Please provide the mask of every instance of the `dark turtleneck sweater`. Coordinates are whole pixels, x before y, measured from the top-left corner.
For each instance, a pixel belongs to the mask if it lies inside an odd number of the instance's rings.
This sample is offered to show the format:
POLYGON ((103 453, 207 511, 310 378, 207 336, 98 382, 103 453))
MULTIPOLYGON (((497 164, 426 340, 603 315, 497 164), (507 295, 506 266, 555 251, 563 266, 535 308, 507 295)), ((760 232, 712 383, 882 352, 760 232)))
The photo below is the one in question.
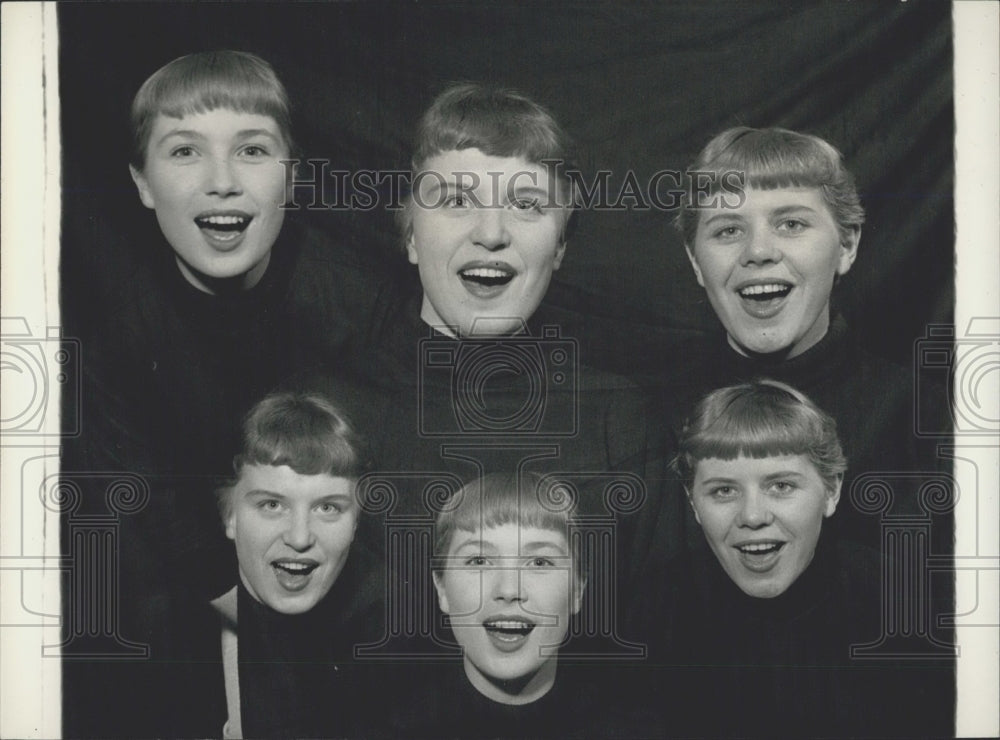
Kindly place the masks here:
POLYGON ((241 583, 238 590, 238 655, 241 714, 243 736, 249 738, 334 737, 368 737, 372 728, 380 725, 380 714, 384 712, 381 681, 391 678, 391 668, 355 659, 355 647, 373 643, 381 637, 384 586, 370 562, 372 555, 354 543, 343 570, 327 594, 308 612, 295 615, 280 614, 255 600, 241 583))
POLYGON ((745 595, 726 574, 706 544, 666 568, 662 588, 649 601, 649 618, 659 626, 662 639, 653 644, 650 664, 653 704, 662 711, 661 736, 734 737, 917 737, 953 735, 954 694, 952 664, 948 661, 885 658, 864 660, 851 656, 850 646, 873 643, 881 636, 881 558, 877 552, 849 542, 835 543, 824 533, 811 564, 783 594, 766 600, 745 595))
POLYGON ((446 663, 429 663, 400 667, 410 678, 400 686, 405 689, 389 702, 385 735, 389 737, 444 740, 481 740, 486 738, 554 740, 558 738, 630 738, 647 737, 651 726, 640 724, 621 699, 620 688, 602 664, 568 664, 560 658, 554 683, 548 692, 535 701, 527 704, 506 704, 494 701, 480 693, 467 678, 461 659, 446 663))

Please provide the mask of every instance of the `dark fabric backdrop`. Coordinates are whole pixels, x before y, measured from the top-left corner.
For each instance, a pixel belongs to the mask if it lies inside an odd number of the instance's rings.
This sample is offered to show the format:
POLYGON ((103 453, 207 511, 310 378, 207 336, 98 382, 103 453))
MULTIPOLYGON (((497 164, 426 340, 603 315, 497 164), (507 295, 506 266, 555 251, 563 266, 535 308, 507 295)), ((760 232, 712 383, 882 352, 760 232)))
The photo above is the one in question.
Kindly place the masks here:
MULTIPOLYGON (((610 191, 616 195, 630 168, 644 185, 658 169, 683 169, 712 135, 731 125, 781 126, 817 133, 840 147, 858 180, 868 215, 857 262, 834 294, 842 311, 870 348, 906 364, 926 324, 952 321, 954 287, 952 42, 949 4, 945 2, 739 2, 478 4, 469 2, 221 4, 62 4, 59 8, 64 207, 62 267, 63 319, 67 334, 84 338, 148 246, 152 214, 141 206, 127 172, 128 105, 145 77, 181 53, 228 47, 256 52, 273 63, 295 103, 295 133, 305 156, 329 159, 332 169, 406 168, 410 134, 420 113, 448 80, 490 80, 519 88, 550 107, 580 145, 585 173, 610 169, 610 191)), ((554 315, 582 342, 584 361, 618 371, 654 374, 684 337, 718 327, 702 290, 697 286, 667 210, 585 211, 548 297, 554 315)), ((355 212, 324 210, 302 214, 318 227, 349 237, 379 266, 406 274, 391 214, 378 209, 355 212)))
MULTIPOLYGON (((933 0, 869 2, 664 2, 660 3, 577 2, 480 4, 471 2, 341 3, 65 3, 59 5, 63 202, 61 282, 62 318, 66 335, 83 339, 83 361, 87 362, 87 343, 153 249, 163 249, 152 212, 142 207, 128 173, 128 105, 142 82, 160 66, 183 53, 227 47, 255 52, 273 64, 293 99, 296 137, 304 156, 329 160, 332 170, 406 169, 413 125, 435 94, 450 80, 484 80, 517 87, 548 106, 578 142, 584 173, 608 170, 610 191, 615 196, 630 170, 643 185, 660 169, 683 170, 712 135, 732 125, 781 126, 819 134, 841 148, 858 181, 868 214, 858 259, 834 294, 840 309, 869 349, 906 364, 929 323, 951 323, 954 298, 953 140, 954 128, 950 3, 933 0)), ((580 342, 585 364, 651 378, 684 361, 675 350, 694 334, 718 330, 718 323, 692 273, 669 212, 658 208, 584 211, 548 296, 547 312, 580 342)), ((374 268, 416 279, 401 253, 392 214, 378 208, 366 211, 315 210, 297 216, 353 244, 374 268)), ((203 734, 206 730, 174 728, 174 733, 203 734)))

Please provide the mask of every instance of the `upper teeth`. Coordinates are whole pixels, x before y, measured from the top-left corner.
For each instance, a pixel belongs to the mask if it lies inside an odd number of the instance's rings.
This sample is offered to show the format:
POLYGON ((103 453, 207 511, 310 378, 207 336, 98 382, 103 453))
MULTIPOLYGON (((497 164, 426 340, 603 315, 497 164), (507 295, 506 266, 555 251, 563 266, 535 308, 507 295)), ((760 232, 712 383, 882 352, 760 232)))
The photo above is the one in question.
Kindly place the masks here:
POLYGON ((246 220, 245 217, 233 215, 232 216, 216 215, 204 217, 200 220, 210 223, 217 224, 224 224, 229 225, 242 223, 246 220))
POLYGON ((304 563, 283 562, 281 563, 277 563, 278 566, 283 568, 287 570, 292 570, 303 571, 308 569, 312 566, 304 563))
POLYGON ((461 271, 463 275, 470 276, 488 278, 500 278, 507 277, 509 273, 500 269, 490 268, 472 268, 461 271))
POLYGON ((781 284, 763 284, 761 285, 754 285, 745 287, 739 290, 741 295, 756 295, 775 292, 782 292, 788 289, 788 286, 781 284))
POLYGON ((752 544, 746 544, 739 547, 741 551, 757 552, 769 550, 778 547, 778 543, 756 543, 752 544))
POLYGON ((486 625, 493 628, 506 629, 524 629, 533 626, 531 623, 513 620, 500 620, 491 622, 486 625))

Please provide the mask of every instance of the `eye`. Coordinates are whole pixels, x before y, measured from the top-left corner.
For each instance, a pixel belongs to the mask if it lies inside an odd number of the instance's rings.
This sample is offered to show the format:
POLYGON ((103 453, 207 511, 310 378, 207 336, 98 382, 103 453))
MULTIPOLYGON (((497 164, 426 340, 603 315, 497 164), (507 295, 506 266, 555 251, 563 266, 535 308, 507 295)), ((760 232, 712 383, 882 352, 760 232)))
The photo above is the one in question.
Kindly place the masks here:
POLYGON ((472 200, 465 192, 459 192, 448 196, 443 201, 444 207, 457 210, 468 208, 472 205, 472 200))
POLYGON ((731 226, 724 226, 715 230, 712 234, 713 238, 725 241, 733 240, 739 237, 743 231, 737 226, 729 225, 731 226))
POLYGON ((260 158, 269 156, 270 154, 269 150, 264 146, 259 144, 250 144, 241 149, 241 154, 247 157, 254 158, 260 158))
POLYGON ((739 493, 735 487, 726 485, 722 485, 714 488, 709 491, 709 496, 716 499, 727 500, 735 497, 739 493))
POLYGON ((195 152, 194 148, 188 145, 183 145, 176 147, 170 151, 170 157, 175 158, 187 158, 193 156, 195 152))
POLYGON ((275 513, 281 510, 281 502, 275 499, 264 499, 258 503, 258 508, 263 511, 269 513, 275 513))
POLYGON ((465 566, 482 567, 488 564, 487 560, 484 556, 480 555, 471 556, 465 559, 465 566))
POLYGON ((786 218, 781 221, 778 226, 779 231, 790 233, 798 233, 806 229, 808 225, 806 222, 796 218, 786 218))
POLYGON ((795 484, 789 481, 777 481, 772 484, 772 490, 779 494, 788 494, 793 492, 796 488, 795 484))
POLYGON ((537 198, 521 198, 513 200, 510 205, 513 209, 521 211, 538 213, 539 215, 542 211, 541 200, 537 198))
POLYGON ((327 515, 344 513, 344 508, 341 504, 330 502, 323 502, 318 507, 319 513, 327 515))
POLYGON ((550 558, 542 556, 536 556, 529 561, 529 566, 536 568, 548 568, 555 567, 555 562, 550 558))

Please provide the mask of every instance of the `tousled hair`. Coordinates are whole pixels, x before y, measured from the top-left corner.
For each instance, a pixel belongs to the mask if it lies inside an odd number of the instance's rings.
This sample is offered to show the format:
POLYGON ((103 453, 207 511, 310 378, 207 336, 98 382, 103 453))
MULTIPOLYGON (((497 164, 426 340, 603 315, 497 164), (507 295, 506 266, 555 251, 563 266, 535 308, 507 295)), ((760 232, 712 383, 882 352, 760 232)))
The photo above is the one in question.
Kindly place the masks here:
POLYGON ((828 490, 834 490, 846 471, 846 460, 839 441, 834 419, 816 406, 808 397, 792 387, 774 380, 763 379, 714 390, 699 401, 682 432, 674 465, 688 490, 692 487, 698 461, 711 458, 729 460, 741 457, 760 458, 783 455, 805 455, 813 464, 828 490))
MULTIPOLYGON (((285 466, 302 475, 327 475, 352 479, 358 478, 368 469, 363 443, 343 413, 324 397, 315 394, 284 392, 269 395, 255 405, 246 416, 243 425, 243 449, 232 461, 237 480, 245 465, 285 466)), ((220 510, 226 520, 231 512, 234 480, 218 490, 220 510)))
POLYGON ((269 63, 254 54, 230 50, 219 50, 191 54, 174 59, 147 78, 133 99, 131 114, 132 141, 130 163, 138 170, 144 169, 149 141, 155 117, 160 114, 173 118, 220 109, 229 109, 237 112, 265 115, 273 117, 291 155, 295 148, 291 132, 290 104, 286 90, 269 63))
MULTIPOLYGON (((864 221, 864 212, 853 177, 844 164, 841 152, 820 137, 775 127, 760 129, 745 127, 734 127, 720 133, 708 142, 686 173, 688 184, 687 193, 692 193, 692 180, 696 173, 708 172, 716 175, 711 194, 718 193, 724 173, 739 173, 744 176, 743 187, 766 190, 793 187, 815 187, 820 189, 837 225, 842 241, 846 241, 850 233, 859 230, 864 221)), ((694 203, 685 197, 675 222, 689 248, 694 246, 700 212, 694 203)))
POLYGON ((575 523, 575 502, 567 487, 554 479, 527 472, 516 474, 491 473, 471 481, 454 493, 448 503, 443 506, 436 519, 434 546, 436 569, 441 568, 454 536, 458 531, 473 532, 507 524, 515 524, 522 528, 532 527, 563 532, 573 552, 576 572, 581 577, 585 571, 585 564, 573 540, 571 528, 575 523))

